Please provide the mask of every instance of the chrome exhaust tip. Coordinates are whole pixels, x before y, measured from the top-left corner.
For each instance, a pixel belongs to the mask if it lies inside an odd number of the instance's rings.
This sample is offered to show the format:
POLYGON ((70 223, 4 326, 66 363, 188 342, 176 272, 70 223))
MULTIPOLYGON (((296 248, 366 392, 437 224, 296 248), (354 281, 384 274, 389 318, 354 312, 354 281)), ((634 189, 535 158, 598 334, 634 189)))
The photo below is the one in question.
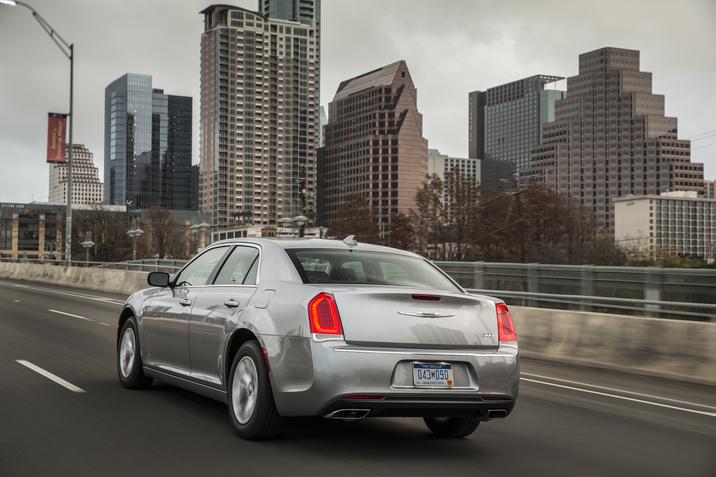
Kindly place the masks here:
POLYGON ((491 420, 492 419, 496 419, 503 418, 507 417, 508 413, 508 411, 504 409, 493 409, 487 411, 487 418, 491 420))
POLYGON ((370 412, 370 409, 340 409, 323 416, 328 419, 349 420, 359 420, 364 418, 368 416, 370 412))

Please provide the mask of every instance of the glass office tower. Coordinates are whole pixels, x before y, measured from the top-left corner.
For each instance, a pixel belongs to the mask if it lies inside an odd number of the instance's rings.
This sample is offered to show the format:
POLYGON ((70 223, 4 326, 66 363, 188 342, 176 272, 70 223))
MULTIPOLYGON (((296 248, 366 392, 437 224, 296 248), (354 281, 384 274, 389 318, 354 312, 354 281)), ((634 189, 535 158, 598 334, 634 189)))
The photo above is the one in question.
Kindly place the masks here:
POLYGON ((152 89, 152 76, 144 74, 128 73, 112 82, 105 90, 105 203, 117 205, 126 205, 130 210, 157 207, 173 209, 190 209, 191 200, 191 97, 164 95, 163 89, 152 89))

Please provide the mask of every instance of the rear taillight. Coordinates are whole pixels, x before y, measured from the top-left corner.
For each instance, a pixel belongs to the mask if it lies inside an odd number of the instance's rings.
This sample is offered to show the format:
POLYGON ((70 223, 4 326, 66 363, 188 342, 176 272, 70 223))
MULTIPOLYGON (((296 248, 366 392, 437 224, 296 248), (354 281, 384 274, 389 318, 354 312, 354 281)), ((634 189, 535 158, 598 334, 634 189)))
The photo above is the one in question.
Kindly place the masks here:
POLYGON ((308 306, 308 310, 310 327, 312 333, 322 335, 343 335, 340 317, 334 297, 327 293, 321 293, 312 299, 308 306))
POLYGON ((504 303, 500 303, 496 305, 498 328, 498 336, 500 342, 516 342, 517 340, 514 324, 508 308, 504 303))

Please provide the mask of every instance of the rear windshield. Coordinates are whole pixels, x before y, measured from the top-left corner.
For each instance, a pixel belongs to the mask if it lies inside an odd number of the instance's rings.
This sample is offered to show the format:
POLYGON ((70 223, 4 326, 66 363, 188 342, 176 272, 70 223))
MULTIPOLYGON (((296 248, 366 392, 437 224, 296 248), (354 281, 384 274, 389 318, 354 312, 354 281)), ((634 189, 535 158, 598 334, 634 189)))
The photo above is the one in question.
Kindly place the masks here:
POLYGON ((304 282, 314 284, 358 284, 381 285, 411 287, 456 292, 460 291, 453 283, 425 259, 392 253, 350 250, 316 249, 287 249, 286 251, 296 267, 304 282))

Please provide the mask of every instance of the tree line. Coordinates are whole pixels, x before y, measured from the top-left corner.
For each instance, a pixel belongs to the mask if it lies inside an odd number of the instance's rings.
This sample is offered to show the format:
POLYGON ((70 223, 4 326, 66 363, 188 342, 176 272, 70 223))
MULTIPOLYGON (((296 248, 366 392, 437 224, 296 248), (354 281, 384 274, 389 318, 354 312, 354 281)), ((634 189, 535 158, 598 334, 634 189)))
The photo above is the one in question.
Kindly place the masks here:
POLYGON ((416 207, 408 214, 400 213, 393 215, 387 225, 380 227, 367 197, 358 194, 350 196, 337 212, 336 220, 329 224, 329 230, 339 238, 350 233, 355 234, 356 240, 414 251, 433 260, 448 261, 484 261, 530 263, 656 266, 698 266, 700 261, 664 253, 648 256, 635 250, 626 250, 615 243, 611 234, 597 226, 592 210, 571 198, 562 196, 549 189, 538 186, 515 187, 510 190, 492 190, 483 188, 471 178, 461 176, 456 172, 447 174, 444 181, 436 175, 428 176, 416 195, 416 207))

